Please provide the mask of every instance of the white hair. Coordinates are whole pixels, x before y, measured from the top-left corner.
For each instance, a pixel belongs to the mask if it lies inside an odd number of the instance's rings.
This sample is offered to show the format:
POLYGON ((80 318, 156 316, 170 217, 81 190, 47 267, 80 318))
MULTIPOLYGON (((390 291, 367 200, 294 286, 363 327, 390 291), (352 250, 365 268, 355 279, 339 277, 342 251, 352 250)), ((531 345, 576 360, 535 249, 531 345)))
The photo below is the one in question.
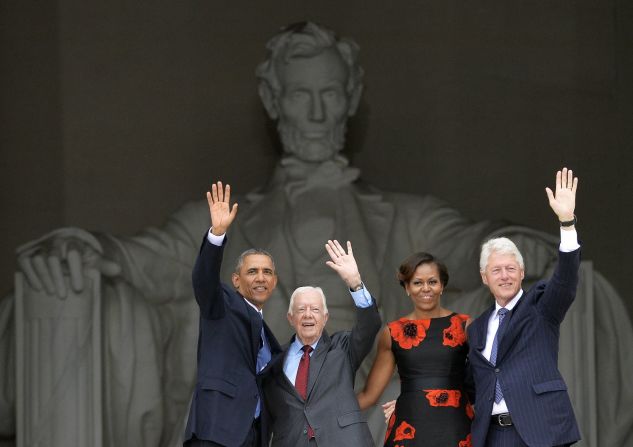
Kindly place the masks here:
POLYGON ((496 253, 510 255, 514 255, 521 269, 524 269, 524 263, 522 255, 514 243, 510 239, 503 237, 488 240, 482 246, 480 260, 480 271, 484 272, 486 268, 489 258, 492 253, 496 253))
POLYGON ((323 313, 324 315, 328 314, 328 310, 325 296, 323 291, 320 287, 308 286, 302 286, 304 287, 299 287, 291 294, 288 310, 288 315, 293 315, 293 308, 295 297, 303 293, 311 290, 316 292, 321 297, 323 306, 323 313))

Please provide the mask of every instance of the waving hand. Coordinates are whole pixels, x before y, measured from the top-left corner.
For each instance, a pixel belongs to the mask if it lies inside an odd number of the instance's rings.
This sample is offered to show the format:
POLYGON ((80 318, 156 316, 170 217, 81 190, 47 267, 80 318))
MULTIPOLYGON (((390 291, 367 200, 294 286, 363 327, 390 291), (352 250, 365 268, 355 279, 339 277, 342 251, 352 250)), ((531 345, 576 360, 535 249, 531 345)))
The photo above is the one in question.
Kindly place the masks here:
POLYGON ((231 208, 230 203, 230 185, 227 184, 225 189, 223 190, 222 182, 218 180, 217 184, 212 184, 211 192, 207 191, 206 195, 209 207, 211 221, 212 231, 213 234, 219 236, 226 232, 232 223, 237 213, 238 206, 236 202, 231 208))
POLYGON ((574 220, 575 201, 578 182, 578 178, 574 177, 571 169, 563 168, 562 171, 558 171, 556 175, 555 188, 554 192, 547 186, 546 191, 549 201, 549 205, 556 214, 561 222, 574 220))

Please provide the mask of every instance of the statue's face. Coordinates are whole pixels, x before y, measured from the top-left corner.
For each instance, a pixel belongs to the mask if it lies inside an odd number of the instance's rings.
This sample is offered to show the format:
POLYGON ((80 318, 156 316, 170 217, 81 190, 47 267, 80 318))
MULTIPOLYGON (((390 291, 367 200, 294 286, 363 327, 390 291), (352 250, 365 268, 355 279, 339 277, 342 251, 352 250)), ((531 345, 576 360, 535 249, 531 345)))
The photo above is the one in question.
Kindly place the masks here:
POLYGON ((288 63, 277 68, 282 87, 278 100, 279 114, 280 114, 278 127, 285 151, 293 154, 303 161, 317 162, 330 159, 343 148, 346 126, 350 103, 346 88, 348 77, 348 69, 338 52, 331 48, 314 57, 291 59, 288 63))

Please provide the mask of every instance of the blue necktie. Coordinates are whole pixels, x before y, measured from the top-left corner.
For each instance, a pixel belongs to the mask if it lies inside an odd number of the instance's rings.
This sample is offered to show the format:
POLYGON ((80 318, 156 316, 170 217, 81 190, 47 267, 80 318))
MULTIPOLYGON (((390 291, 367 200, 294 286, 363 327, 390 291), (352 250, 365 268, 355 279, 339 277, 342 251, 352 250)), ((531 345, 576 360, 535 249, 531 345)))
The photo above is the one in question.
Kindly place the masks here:
MULTIPOLYGON (((503 334, 501 333, 505 326, 503 323, 504 322, 504 318, 509 311, 505 308, 500 308, 498 312, 499 326, 495 335, 493 342, 490 358, 490 362, 494 365, 496 365, 497 356, 498 352, 498 347, 501 338, 503 334)), ((495 385, 495 403, 499 403, 503 398, 502 392, 498 378, 497 377, 495 385)))
MULTIPOLYGON (((258 373, 267 365, 271 358, 271 351, 266 339, 263 324, 263 318, 260 312, 259 314, 262 319, 262 327, 260 335, 260 348, 257 355, 256 366, 256 373, 258 373)), ((255 418, 259 417, 261 409, 261 399, 259 396, 258 400, 255 413, 255 418)))

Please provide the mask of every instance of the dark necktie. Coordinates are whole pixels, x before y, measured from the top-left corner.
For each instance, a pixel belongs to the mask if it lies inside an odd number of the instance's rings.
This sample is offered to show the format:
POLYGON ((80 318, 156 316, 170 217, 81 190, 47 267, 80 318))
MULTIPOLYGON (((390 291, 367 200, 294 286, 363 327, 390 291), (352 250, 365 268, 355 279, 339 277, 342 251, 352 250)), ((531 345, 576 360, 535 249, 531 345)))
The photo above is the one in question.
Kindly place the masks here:
MULTIPOLYGON (((498 312, 499 322, 499 326, 495 335, 493 342, 490 358, 490 362, 494 365, 496 365, 497 356, 498 352, 498 348, 500 340, 503 335, 502 330, 505 329, 504 320, 505 316, 509 311, 505 308, 500 308, 498 312)), ((497 377, 495 385, 495 403, 499 403, 503 398, 502 392, 498 378, 497 377)))
MULTIPOLYGON (((310 359, 310 354, 313 349, 310 345, 304 345, 301 349, 303 350, 303 354, 300 360, 295 381, 295 386, 299 394, 305 401, 307 397, 308 380, 310 359)), ((312 428, 308 425, 307 433, 308 439, 314 437, 314 432, 312 428)))
MULTIPOLYGON (((259 348, 256 361, 256 374, 258 373, 267 365, 271 358, 271 351, 266 339, 262 320, 262 328, 260 334, 260 339, 259 348)), ((261 409, 261 400, 258 396, 258 400, 254 417, 256 418, 259 417, 261 409)), ((263 320, 263 316, 258 312, 260 316, 263 320)))

